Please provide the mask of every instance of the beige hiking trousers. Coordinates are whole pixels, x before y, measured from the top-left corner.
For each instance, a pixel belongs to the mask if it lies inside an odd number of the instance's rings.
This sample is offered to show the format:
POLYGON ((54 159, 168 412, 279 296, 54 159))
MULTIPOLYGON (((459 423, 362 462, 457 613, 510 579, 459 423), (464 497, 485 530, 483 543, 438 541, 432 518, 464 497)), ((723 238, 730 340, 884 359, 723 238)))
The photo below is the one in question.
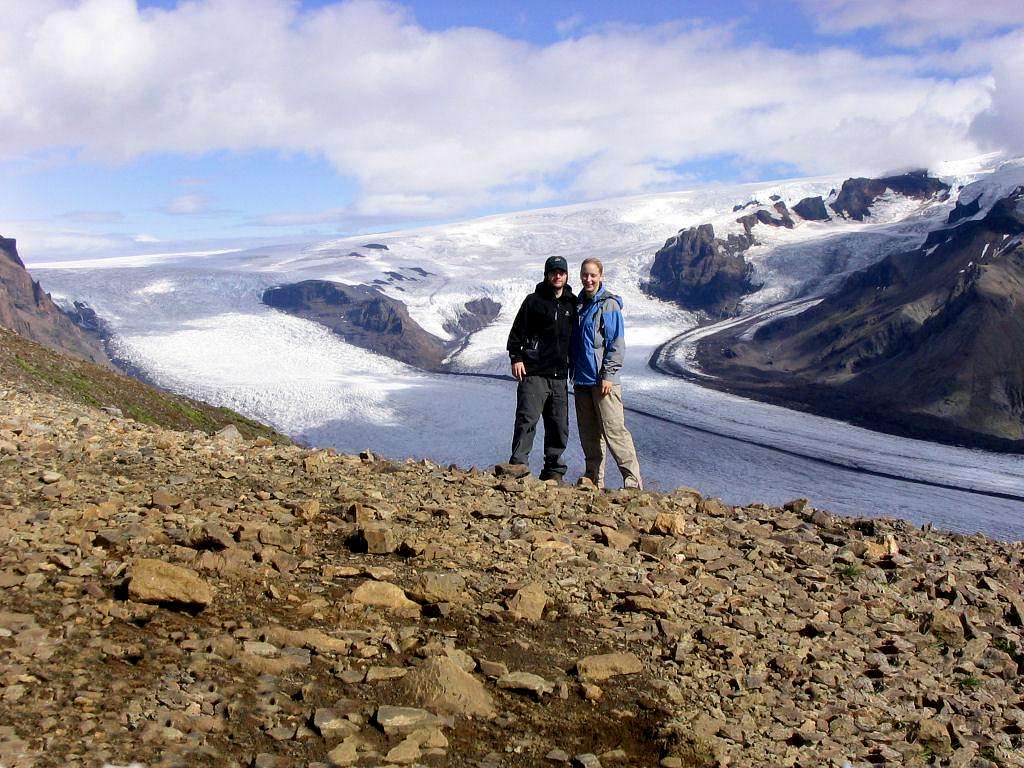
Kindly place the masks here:
POLYGON ((592 480, 599 488, 604 488, 605 458, 604 442, 606 443, 621 473, 624 487, 642 487, 639 463, 632 437, 625 425, 620 385, 614 385, 610 394, 602 396, 600 385, 590 386, 576 386, 574 390, 578 429, 586 463, 585 476, 592 480))

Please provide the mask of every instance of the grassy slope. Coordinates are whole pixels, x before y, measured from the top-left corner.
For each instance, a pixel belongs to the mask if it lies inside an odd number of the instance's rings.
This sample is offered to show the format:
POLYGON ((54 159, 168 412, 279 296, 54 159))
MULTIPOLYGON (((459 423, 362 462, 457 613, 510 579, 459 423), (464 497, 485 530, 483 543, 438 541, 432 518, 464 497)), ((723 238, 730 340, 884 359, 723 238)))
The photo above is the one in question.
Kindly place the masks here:
POLYGON ((73 401, 97 407, 113 406, 119 408, 125 416, 144 423, 186 431, 197 429, 210 433, 233 423, 245 437, 267 437, 279 442, 289 442, 286 438, 269 427, 244 417, 226 408, 218 407, 163 391, 120 373, 54 351, 26 339, 0 326, 0 385, 59 395, 73 401))

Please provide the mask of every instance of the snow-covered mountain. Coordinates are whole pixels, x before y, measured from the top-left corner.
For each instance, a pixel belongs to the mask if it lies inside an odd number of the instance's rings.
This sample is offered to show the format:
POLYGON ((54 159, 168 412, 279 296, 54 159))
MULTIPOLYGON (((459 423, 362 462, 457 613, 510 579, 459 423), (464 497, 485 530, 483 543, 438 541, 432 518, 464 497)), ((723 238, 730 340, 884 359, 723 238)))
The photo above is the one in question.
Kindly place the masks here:
POLYGON ((704 338, 697 351, 703 373, 714 375, 708 382, 735 392, 803 407, 891 431, 945 441, 1021 452, 1024 442, 1024 310, 1024 186, 988 202, 993 185, 981 182, 964 188, 943 227, 930 232, 925 241, 854 273, 813 307, 749 330, 743 323, 704 338))
MULTIPOLYGON (((260 301, 267 288, 313 279, 374 288, 402 304, 423 330, 449 342, 467 303, 484 298, 501 305, 496 319, 447 359, 455 374, 506 374, 505 337, 520 300, 538 282, 545 257, 560 253, 574 266, 589 255, 604 260, 608 286, 624 298, 628 347, 624 389, 646 474, 658 486, 694 485, 737 502, 782 500, 809 493, 817 503, 850 512, 889 511, 963 528, 957 514, 936 512, 936 499, 957 496, 960 512, 993 518, 987 529, 999 532, 1008 507, 1022 520, 1019 501, 934 488, 938 485, 1024 497, 1024 463, 1019 459, 882 436, 840 423, 713 392, 652 370, 646 363, 657 348, 698 323, 696 314, 644 292, 655 253, 681 229, 710 222, 719 236, 742 230, 735 207, 754 200, 767 206, 782 200, 790 210, 806 197, 834 198, 845 179, 833 177, 701 188, 494 216, 460 223, 307 244, 205 254, 146 256, 30 265, 53 295, 87 302, 113 329, 112 352, 160 385, 242 411, 309 442, 351 450, 370 446, 386 454, 483 465, 506 459, 514 398, 511 382, 448 374, 429 374, 349 344, 319 324, 270 309, 260 301), (890 476, 912 478, 912 486, 890 476)), ((886 193, 862 222, 833 215, 827 222, 797 219, 793 228, 755 226, 756 244, 744 253, 761 288, 741 302, 744 315, 824 290, 849 272, 921 241, 953 209, 955 197, 920 201, 886 193)), ((932 170, 955 190, 979 179, 1001 180, 1021 165, 998 168, 993 157, 932 170)), ((581 467, 578 450, 569 458, 581 467)))

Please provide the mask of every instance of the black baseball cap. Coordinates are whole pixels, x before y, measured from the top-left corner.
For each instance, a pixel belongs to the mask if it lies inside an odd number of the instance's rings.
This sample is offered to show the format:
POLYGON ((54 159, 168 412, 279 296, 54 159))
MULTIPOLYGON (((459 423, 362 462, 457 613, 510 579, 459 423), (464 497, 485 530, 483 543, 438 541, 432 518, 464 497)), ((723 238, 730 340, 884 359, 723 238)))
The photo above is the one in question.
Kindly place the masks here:
POLYGON ((568 267, 566 259, 560 256, 552 256, 547 259, 544 266, 544 273, 545 275, 555 271, 561 271, 568 272, 568 267))

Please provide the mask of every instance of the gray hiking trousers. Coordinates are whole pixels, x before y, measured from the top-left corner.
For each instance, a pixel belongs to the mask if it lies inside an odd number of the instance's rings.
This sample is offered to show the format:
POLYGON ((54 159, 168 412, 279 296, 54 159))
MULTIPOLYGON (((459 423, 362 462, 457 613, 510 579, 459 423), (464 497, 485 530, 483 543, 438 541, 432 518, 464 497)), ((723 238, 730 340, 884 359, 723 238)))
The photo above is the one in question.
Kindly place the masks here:
POLYGON ((543 416, 544 430, 544 464, 543 477, 563 476, 568 469, 561 457, 567 447, 569 422, 567 380, 547 378, 542 376, 527 376, 518 384, 517 405, 510 463, 528 465, 538 422, 543 416))

